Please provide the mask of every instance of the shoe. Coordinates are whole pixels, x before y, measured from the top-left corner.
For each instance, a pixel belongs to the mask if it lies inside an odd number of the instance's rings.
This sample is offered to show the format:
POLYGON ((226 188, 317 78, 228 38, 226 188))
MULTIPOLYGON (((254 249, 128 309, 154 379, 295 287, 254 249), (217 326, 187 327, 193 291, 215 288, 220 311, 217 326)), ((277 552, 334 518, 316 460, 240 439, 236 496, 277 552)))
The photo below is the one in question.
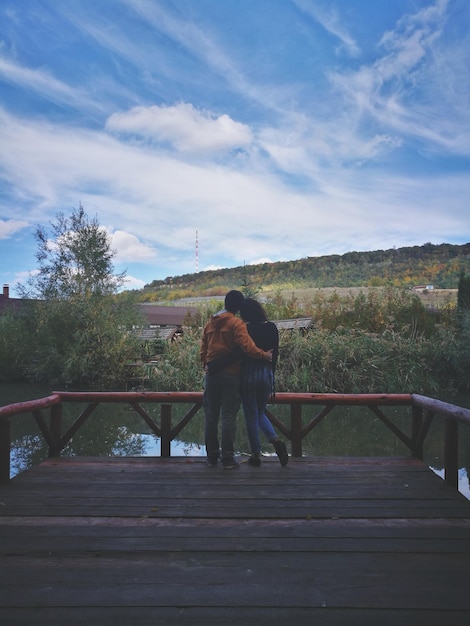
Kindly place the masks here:
POLYGON ((249 465, 256 467, 260 467, 261 465, 261 459, 258 457, 250 456, 250 458, 248 460, 249 465))
POLYGON ((286 466, 288 462, 289 459, 286 446, 284 442, 280 440, 277 440, 273 442, 273 443, 276 453, 279 458, 280 462, 282 466, 286 466))
POLYGON ((217 458, 206 457, 206 463, 209 467, 213 468, 217 467, 217 458))
POLYGON ((234 469, 239 467, 239 463, 232 457, 230 457, 222 459, 222 464, 224 469, 234 469))

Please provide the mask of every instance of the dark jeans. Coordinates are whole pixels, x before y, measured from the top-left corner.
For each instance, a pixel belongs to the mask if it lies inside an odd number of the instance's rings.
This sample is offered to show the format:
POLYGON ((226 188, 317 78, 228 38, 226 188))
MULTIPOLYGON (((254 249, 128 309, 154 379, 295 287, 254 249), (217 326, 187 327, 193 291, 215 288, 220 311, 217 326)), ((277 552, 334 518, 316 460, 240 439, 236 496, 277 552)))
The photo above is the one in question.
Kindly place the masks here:
POLYGON ((260 453, 261 449, 259 433, 260 429, 270 443, 276 439, 276 433, 270 421, 265 412, 267 403, 273 388, 273 373, 270 367, 260 362, 251 367, 246 367, 242 373, 241 382, 241 389, 242 399, 248 437, 252 453, 255 454, 260 453))
POLYGON ((205 416, 205 442, 207 455, 210 460, 214 460, 218 458, 220 446, 219 441, 219 418, 221 418, 221 442, 222 458, 231 458, 234 453, 234 442, 236 430, 236 418, 241 404, 240 391, 240 375, 222 371, 218 373, 205 376, 203 397, 205 416))

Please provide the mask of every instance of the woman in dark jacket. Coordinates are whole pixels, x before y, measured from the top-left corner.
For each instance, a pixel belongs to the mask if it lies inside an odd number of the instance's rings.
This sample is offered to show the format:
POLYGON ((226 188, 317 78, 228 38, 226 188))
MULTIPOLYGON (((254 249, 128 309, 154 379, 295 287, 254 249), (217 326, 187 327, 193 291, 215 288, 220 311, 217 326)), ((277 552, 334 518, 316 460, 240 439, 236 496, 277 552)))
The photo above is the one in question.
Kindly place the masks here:
POLYGON ((250 465, 259 467, 261 463, 261 447, 259 433, 260 429, 273 446, 282 466, 288 464, 288 455, 285 443, 278 438, 272 425, 266 414, 267 403, 274 390, 274 373, 278 357, 279 343, 279 335, 276 325, 267 319, 266 313, 260 303, 252 298, 246 298, 240 309, 240 315, 247 324, 247 329, 249 334, 258 347, 267 352, 272 350, 272 362, 251 358, 244 354, 241 373, 241 389, 242 403, 252 455, 249 460, 250 465))

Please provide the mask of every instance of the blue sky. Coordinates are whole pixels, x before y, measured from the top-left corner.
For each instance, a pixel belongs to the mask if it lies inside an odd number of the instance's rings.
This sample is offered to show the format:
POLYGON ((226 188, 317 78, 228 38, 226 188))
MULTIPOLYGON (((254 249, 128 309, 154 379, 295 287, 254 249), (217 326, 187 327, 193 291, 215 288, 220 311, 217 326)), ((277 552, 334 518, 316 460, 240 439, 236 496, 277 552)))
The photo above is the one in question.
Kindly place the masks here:
POLYGON ((69 215, 80 204, 108 230, 115 251, 115 271, 127 270, 128 288, 139 288, 153 280, 212 268, 432 243, 465 243, 470 241, 470 2, 463 0, 134 0, 2 0, 0 7, 0 280, 13 286, 36 269, 34 232, 38 224, 47 227, 59 212, 69 215))

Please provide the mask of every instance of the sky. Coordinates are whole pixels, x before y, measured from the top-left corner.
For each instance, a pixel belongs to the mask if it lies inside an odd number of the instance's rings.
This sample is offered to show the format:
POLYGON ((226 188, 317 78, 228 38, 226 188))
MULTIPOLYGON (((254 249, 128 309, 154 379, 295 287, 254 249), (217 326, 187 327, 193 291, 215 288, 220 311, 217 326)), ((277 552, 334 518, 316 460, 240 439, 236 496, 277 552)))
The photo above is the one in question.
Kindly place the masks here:
POLYGON ((48 231, 60 212, 68 217, 80 205, 108 231, 116 273, 126 271, 126 289, 139 289, 152 281, 203 270, 434 243, 464 244, 470 241, 470 2, 463 0, 142 0, 0 0, 0 281, 10 285, 10 295, 37 270, 35 231, 39 225, 48 231))

